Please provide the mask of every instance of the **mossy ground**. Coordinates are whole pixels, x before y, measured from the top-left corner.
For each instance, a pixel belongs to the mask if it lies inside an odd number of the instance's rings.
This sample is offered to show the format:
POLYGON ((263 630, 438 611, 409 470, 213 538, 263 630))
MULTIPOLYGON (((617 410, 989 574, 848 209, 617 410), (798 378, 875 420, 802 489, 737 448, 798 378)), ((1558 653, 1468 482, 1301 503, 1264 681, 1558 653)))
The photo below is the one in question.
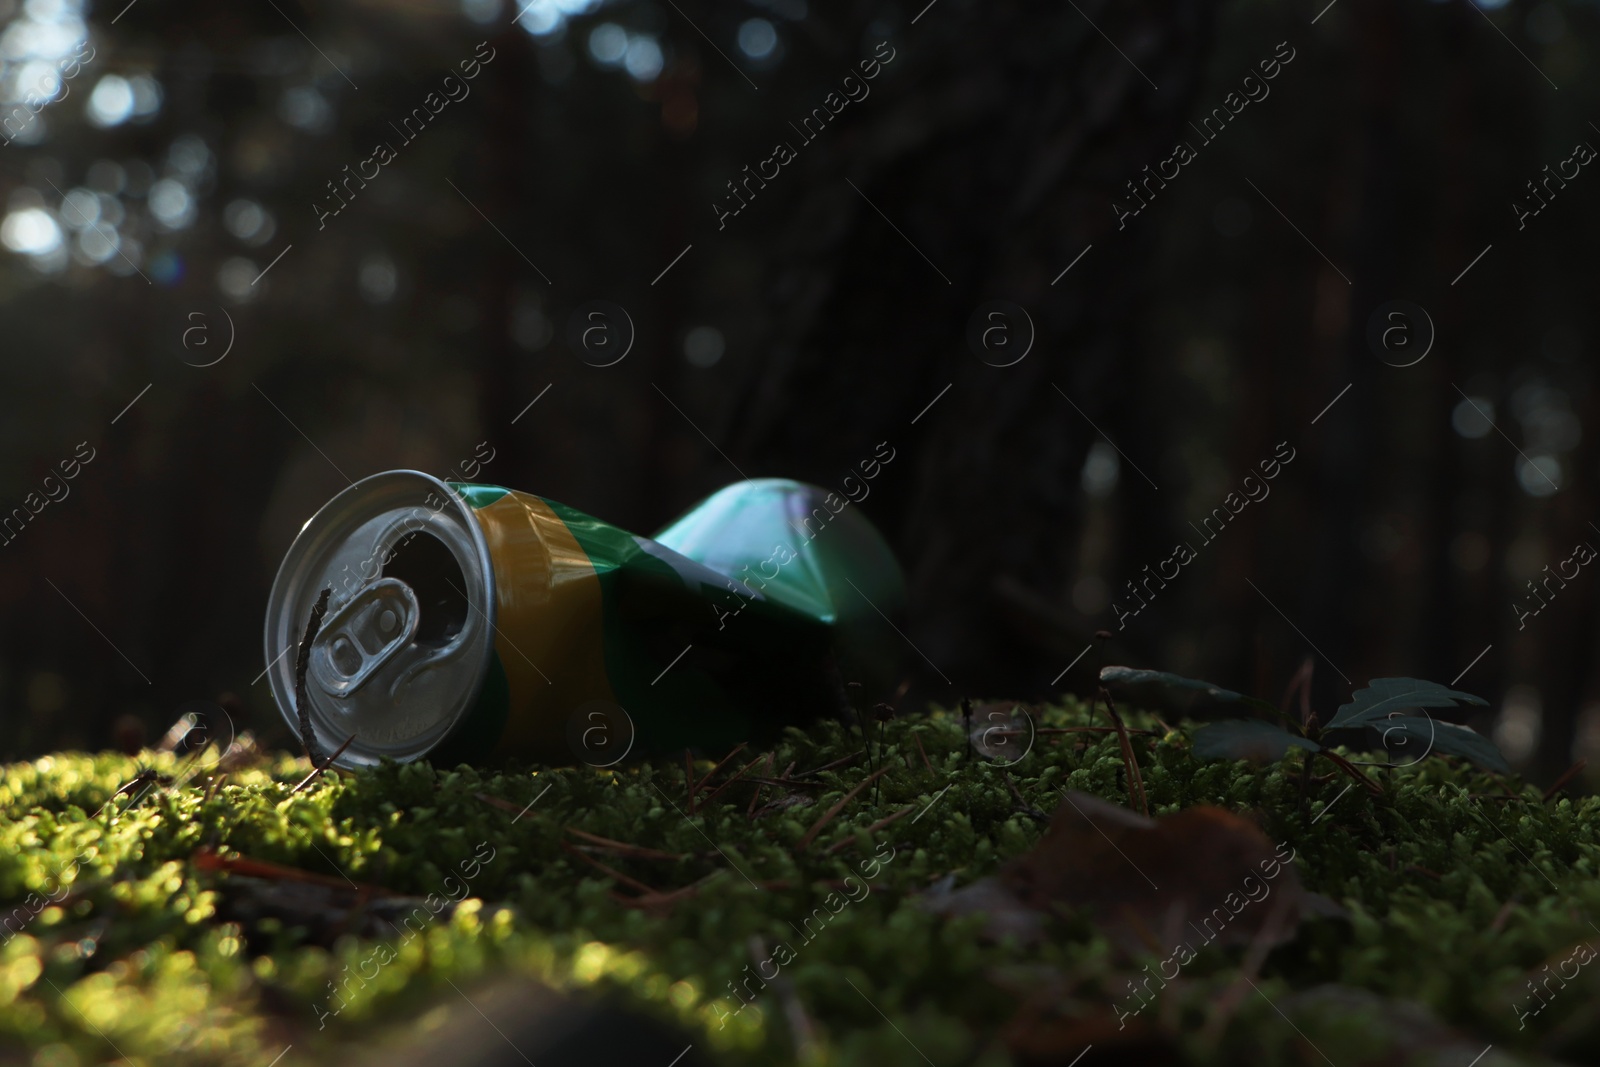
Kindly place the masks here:
MULTIPOLYGON (((1117 737, 1086 733, 1042 734, 1026 757, 1008 768, 968 755, 959 714, 890 721, 871 763, 889 769, 807 843, 810 826, 870 772, 866 758, 812 777, 811 803, 746 815, 754 785, 734 785, 689 817, 682 758, 609 771, 534 768, 502 772, 414 764, 323 778, 290 798, 308 764, 285 755, 216 783, 206 773, 124 808, 106 801, 137 772, 138 761, 117 755, 60 754, 3 768, 0 793, 0 901, 32 918, 0 948, 0 1060, 53 1067, 112 1062, 265 1066, 292 1043, 294 1062, 344 1062, 354 1049, 399 1041, 431 1024, 430 1009, 493 972, 521 971, 582 995, 600 989, 680 1026, 712 1063, 793 1064, 798 1053, 775 988, 741 1011, 728 983, 746 974, 751 936, 796 950, 782 972, 817 1032, 806 1059, 840 1065, 1013 1063, 999 1033, 1033 991, 1061 1013, 1064 1065, 1087 1043, 1072 1021, 1104 1017, 1146 960, 1122 959, 1090 925, 1062 916, 1039 947, 982 941, 977 919, 941 919, 917 904, 917 895, 949 874, 963 886, 1031 847, 1065 788, 1127 804, 1117 737), (413 895, 465 896, 463 903, 406 938, 373 936, 356 920, 324 941, 289 920, 233 921, 232 878, 194 862, 203 847, 413 895), (620 875, 661 891, 698 886, 668 908, 645 910, 618 899, 643 892, 584 861, 569 828, 681 857, 591 852, 620 875), (840 881, 890 850, 859 901, 848 903, 808 942, 795 933, 840 881), (908 807, 911 813, 873 832, 866 828, 908 807)), ((1537 789, 1437 758, 1376 775, 1388 792, 1376 798, 1341 775, 1313 781, 1303 802, 1300 757, 1269 766, 1194 760, 1181 730, 1135 740, 1154 816, 1203 802, 1255 814, 1267 836, 1293 845, 1301 881, 1345 906, 1351 918, 1309 920, 1223 1018, 1216 1015, 1245 950, 1206 948, 1145 1017, 1184 1062, 1258 1064, 1456 1062, 1455 1048, 1494 1046, 1479 1067, 1556 1055, 1569 1062, 1600 1062, 1600 967, 1582 967, 1523 1028, 1528 978, 1600 932, 1588 920, 1600 914, 1600 800, 1543 799, 1537 789), (1420 1027, 1400 1003, 1419 1003, 1461 1039, 1396 1056, 1420 1027), (1374 995, 1312 993, 1331 984, 1374 995)), ((770 775, 816 768, 862 749, 860 734, 827 722, 781 740, 770 775)), ((1089 709, 1074 702, 1045 711, 1041 727, 1085 725, 1089 709)), ((147 754, 155 769, 178 775, 183 761, 147 754)), ((1100 1037, 1096 1057, 1118 1047, 1114 1027, 1100 1037)), ((717 782, 754 755, 753 749, 732 760, 717 782)))

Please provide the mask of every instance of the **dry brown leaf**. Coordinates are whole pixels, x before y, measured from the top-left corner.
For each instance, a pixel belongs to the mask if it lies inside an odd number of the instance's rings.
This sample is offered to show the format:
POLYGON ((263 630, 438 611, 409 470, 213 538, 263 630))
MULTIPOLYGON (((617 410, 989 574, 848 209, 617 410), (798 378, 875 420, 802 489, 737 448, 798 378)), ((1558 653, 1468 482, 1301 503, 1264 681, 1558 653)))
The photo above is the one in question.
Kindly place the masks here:
POLYGON ((1024 906, 1043 911, 1060 906, 1088 913, 1098 927, 1126 947, 1169 947, 1179 942, 1231 945, 1245 944, 1260 935, 1271 911, 1264 901, 1279 896, 1288 911, 1271 944, 1291 940, 1303 912, 1305 892, 1291 863, 1295 850, 1286 843, 1275 845, 1253 822, 1220 808, 1201 805, 1153 820, 1084 792, 1066 793, 1043 838, 1032 851, 1008 864, 998 879, 1024 906))
POLYGON ((1259 939, 1271 946, 1292 940, 1305 914, 1337 912, 1326 901, 1304 890, 1291 862, 1295 851, 1287 843, 1275 845, 1253 822, 1217 807, 1197 806, 1154 820, 1086 793, 1066 793, 1046 832, 1034 849, 1009 863, 998 875, 952 892, 944 886, 927 896, 925 905, 942 914, 987 914, 989 935, 997 939, 1009 935, 1027 943, 1041 935, 1045 914, 1070 911, 1086 915, 1105 935, 1128 951, 1146 950, 1165 953, 1186 944, 1192 953, 1207 945, 1241 945, 1259 939), (1271 929, 1266 924, 1277 908, 1283 912, 1271 929))

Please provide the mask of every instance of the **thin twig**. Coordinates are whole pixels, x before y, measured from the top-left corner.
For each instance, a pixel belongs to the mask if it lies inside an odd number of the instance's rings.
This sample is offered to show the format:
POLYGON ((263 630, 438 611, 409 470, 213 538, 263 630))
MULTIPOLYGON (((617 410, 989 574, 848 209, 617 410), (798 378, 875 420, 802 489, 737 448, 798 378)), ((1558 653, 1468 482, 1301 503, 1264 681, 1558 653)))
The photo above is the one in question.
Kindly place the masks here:
POLYGON ((591 843, 634 858, 676 861, 688 858, 686 854, 673 853, 610 839, 569 826, 565 832, 591 843))
POLYGON ((660 891, 615 869, 565 842, 561 842, 563 850, 585 861, 619 882, 648 895, 660 895, 660 891))
POLYGON ((1300 725, 1303 730, 1309 726, 1311 716, 1310 699, 1310 690, 1315 660, 1307 655, 1286 688, 1282 702, 1282 710, 1287 713, 1294 697, 1298 692, 1300 699, 1300 725))
POLYGON ((306 680, 312 643, 317 635, 332 591, 330 586, 322 591, 312 609, 298 650, 295 673, 295 699, 302 740, 307 756, 314 765, 323 762, 322 753, 311 725, 306 680))
MULTIPOLYGON (((886 740, 887 726, 894 713, 894 707, 882 702, 874 705, 875 716, 879 722, 877 737, 879 751, 878 756, 878 766, 882 769, 886 740)), ((881 799, 881 779, 874 787, 873 804, 878 804, 881 799)))
POLYGON ((688 814, 692 816, 695 812, 695 784, 691 752, 687 747, 684 754, 686 776, 687 808, 688 814))
POLYGON ((1028 804, 1010 775, 1008 770, 1002 767, 1002 775, 1011 793, 1017 802, 1020 810, 1032 817, 1037 821, 1044 822, 1050 822, 1050 817, 1031 804, 1028 804))
POLYGON ((911 735, 926 768, 931 775, 933 773, 933 769, 922 744, 918 733, 912 731, 911 735))
POLYGON ((326 761, 314 767, 312 771, 298 784, 291 791, 287 796, 292 797, 306 788, 318 777, 331 766, 336 759, 344 752, 355 739, 356 735, 352 734, 326 761))
MULTIPOLYGON (((803 772, 796 776, 800 778, 809 777, 850 764, 859 758, 862 753, 854 752, 846 756, 811 770, 803 772)), ((793 766, 792 762, 790 768, 785 771, 781 777, 787 778, 793 766)))
POLYGON ((695 895, 704 884, 727 873, 722 869, 716 869, 690 885, 663 892, 657 891, 650 895, 635 897, 628 897, 614 893, 612 898, 625 905, 645 909, 666 909, 680 899, 695 895))
POLYGON ((815 822, 800 841, 800 848, 805 849, 809 847, 820 832, 845 806, 852 799, 886 772, 887 768, 874 772, 848 792, 815 822))
POLYGON ((703 798, 702 806, 707 805, 729 787, 742 779, 749 770, 762 760, 763 756, 757 756, 756 758, 740 768, 737 772, 715 788, 703 798))
POLYGON ((1383 789, 1381 785, 1370 778, 1350 761, 1326 748, 1323 748, 1316 754, 1327 758, 1360 783, 1375 795, 1383 795, 1383 789))
POLYGON ((1306 830, 1310 828, 1309 791, 1315 754, 1307 750, 1303 755, 1302 767, 1299 779, 1299 808, 1302 819, 1306 824, 1306 830))
POLYGON ((1587 758, 1580 758, 1551 785, 1543 794, 1543 801, 1548 802, 1558 793, 1577 775, 1584 770, 1587 764, 1587 758))
POLYGON ((197 869, 204 871, 225 871, 243 876, 281 881, 292 881, 316 885, 339 892, 350 892, 353 884, 356 893, 367 891, 370 896, 389 896, 396 895, 386 888, 365 883, 354 883, 346 878, 323 875, 267 861, 256 860, 243 856, 224 856, 203 845, 190 856, 197 869))
POLYGON ((509 813, 517 814, 524 810, 516 805, 501 798, 479 792, 474 794, 477 799, 509 813))
MULTIPOLYGON (((752 796, 747 812, 747 819, 753 819, 755 808, 762 791, 762 783, 758 782, 757 787, 752 796)), ((769 777, 771 772, 775 758, 775 753, 769 752, 767 755, 767 763, 766 770, 769 777)))
POLYGON ((1492 933, 1497 934, 1501 932, 1514 906, 1519 902, 1515 893, 1505 901, 1497 912, 1488 929, 1492 933))
MULTIPOLYGON (((1103 668, 1103 656, 1105 642, 1112 636, 1110 631, 1102 629, 1095 632, 1094 637, 1096 643, 1094 677, 1098 684, 1103 668)), ((1098 706, 1097 700, 1089 702, 1089 723, 1092 725, 1098 706)))
POLYGON ((738 745, 726 756, 709 770, 695 787, 695 793, 703 789, 714 775, 736 755, 748 746, 746 742, 738 745))
POLYGON ((1098 694, 1103 697, 1117 731, 1124 761, 1128 772, 1128 784, 1131 806, 1139 810, 1148 818, 1149 810, 1139 766, 1133 751, 1126 726, 1116 708, 1108 690, 1102 685, 1098 694))
MULTIPOLYGON (((864 832, 869 835, 891 824, 916 809, 916 805, 911 805, 879 820, 866 828, 864 832)), ((856 843, 857 838, 853 835, 830 846, 824 850, 826 854, 833 854, 856 843)))

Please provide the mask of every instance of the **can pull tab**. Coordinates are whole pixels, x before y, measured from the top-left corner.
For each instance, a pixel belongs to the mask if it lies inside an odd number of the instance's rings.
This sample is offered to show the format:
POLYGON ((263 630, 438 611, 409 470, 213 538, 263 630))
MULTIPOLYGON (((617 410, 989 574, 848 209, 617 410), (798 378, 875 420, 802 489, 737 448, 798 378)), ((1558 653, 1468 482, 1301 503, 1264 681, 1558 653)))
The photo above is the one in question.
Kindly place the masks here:
POLYGON ((370 679, 379 669, 412 641, 418 626, 420 610, 414 591, 398 578, 383 578, 368 584, 327 617, 312 645, 308 673, 326 693, 336 698, 349 697, 370 679))

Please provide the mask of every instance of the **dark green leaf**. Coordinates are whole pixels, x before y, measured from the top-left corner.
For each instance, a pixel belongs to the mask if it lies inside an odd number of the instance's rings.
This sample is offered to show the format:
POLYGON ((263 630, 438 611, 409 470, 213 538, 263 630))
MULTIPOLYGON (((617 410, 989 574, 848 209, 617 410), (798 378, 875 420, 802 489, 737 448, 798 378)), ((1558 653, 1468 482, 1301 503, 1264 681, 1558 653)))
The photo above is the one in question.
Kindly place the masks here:
POLYGON ((1351 702, 1341 706, 1325 728, 1332 729, 1381 724, 1388 716, 1404 710, 1434 707, 1453 707, 1459 704, 1486 705, 1487 701, 1474 695, 1453 690, 1434 682, 1410 678, 1378 678, 1370 681, 1368 687, 1356 692, 1351 702))
POLYGON ((1397 765, 1409 766, 1430 754, 1440 754, 1457 756, 1494 771, 1508 774, 1512 771, 1503 755, 1493 742, 1467 727, 1417 716, 1396 716, 1369 724, 1372 729, 1380 734, 1383 744, 1397 760, 1397 765))
POLYGON ((1193 753, 1201 759, 1249 759, 1263 761, 1275 761, 1281 759, 1293 745, 1314 752, 1321 751, 1319 743, 1292 733, 1266 722, 1247 720, 1235 720, 1208 724, 1196 730, 1193 739, 1193 753))
POLYGON ((1153 683, 1174 687, 1201 691, 1222 702, 1240 703, 1247 707, 1272 715, 1287 723, 1297 725, 1294 719, 1265 700, 1241 694, 1202 680, 1188 678, 1167 672, 1138 669, 1122 666, 1105 666, 1100 673, 1100 680, 1104 683, 1136 684, 1153 683))
POLYGON ((1100 673, 1100 680, 1105 683, 1135 684, 1154 683, 1203 691, 1220 701, 1233 702, 1244 700, 1243 695, 1201 680, 1193 679, 1166 672, 1138 669, 1122 666, 1104 666, 1100 673))

